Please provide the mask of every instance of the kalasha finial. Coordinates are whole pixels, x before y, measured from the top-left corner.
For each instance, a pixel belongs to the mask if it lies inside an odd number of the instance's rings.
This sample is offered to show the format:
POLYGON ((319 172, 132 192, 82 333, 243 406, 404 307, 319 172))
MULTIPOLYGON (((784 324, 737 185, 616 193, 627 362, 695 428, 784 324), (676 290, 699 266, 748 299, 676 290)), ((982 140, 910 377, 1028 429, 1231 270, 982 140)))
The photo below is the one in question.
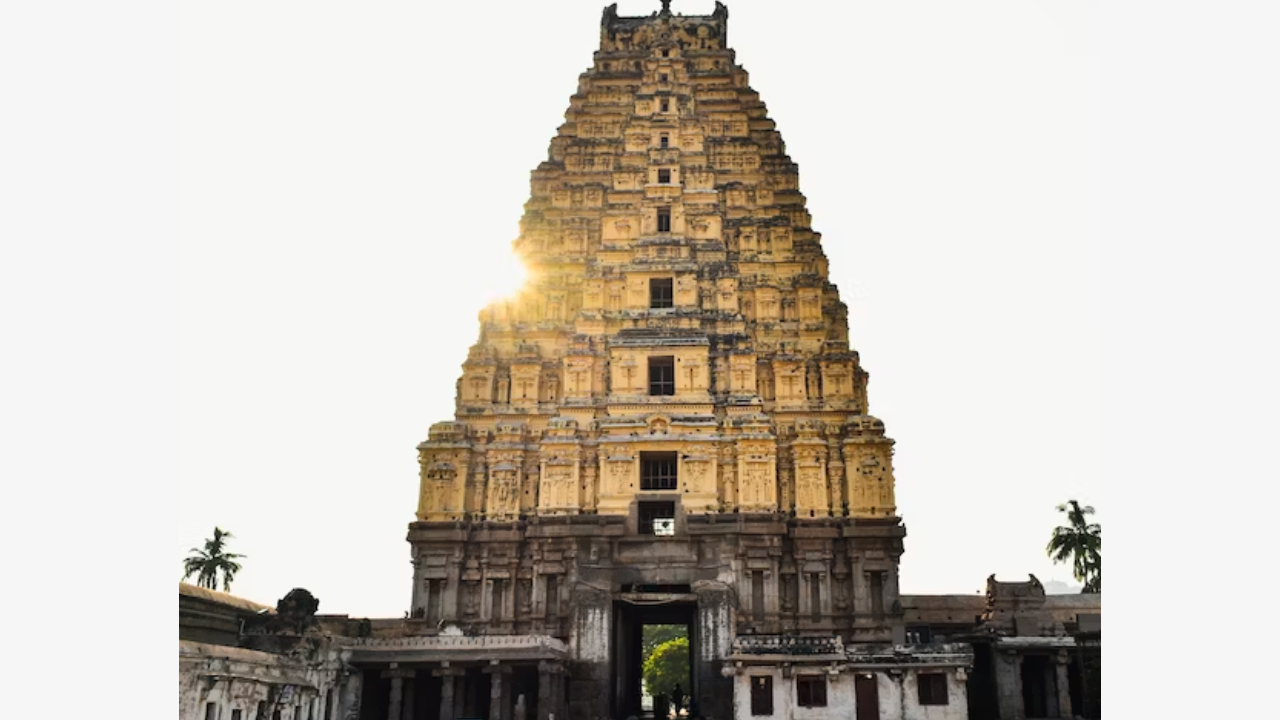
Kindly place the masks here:
POLYGON ((662 8, 662 14, 670 14, 670 8, 671 0, 661 0, 662 8))

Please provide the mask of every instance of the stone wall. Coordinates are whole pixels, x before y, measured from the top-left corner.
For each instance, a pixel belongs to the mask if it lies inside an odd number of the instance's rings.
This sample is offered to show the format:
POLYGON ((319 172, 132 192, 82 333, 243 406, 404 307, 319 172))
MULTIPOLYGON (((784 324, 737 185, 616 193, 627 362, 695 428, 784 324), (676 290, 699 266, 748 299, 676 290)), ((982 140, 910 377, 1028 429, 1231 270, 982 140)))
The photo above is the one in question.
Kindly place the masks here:
POLYGON ((336 651, 327 651, 302 657, 292 657, 241 648, 179 640, 179 720, 222 720, 268 718, 278 708, 282 720, 299 720, 324 717, 325 707, 331 705, 332 718, 341 719, 350 708, 339 708, 341 698, 338 690, 342 675, 336 651))

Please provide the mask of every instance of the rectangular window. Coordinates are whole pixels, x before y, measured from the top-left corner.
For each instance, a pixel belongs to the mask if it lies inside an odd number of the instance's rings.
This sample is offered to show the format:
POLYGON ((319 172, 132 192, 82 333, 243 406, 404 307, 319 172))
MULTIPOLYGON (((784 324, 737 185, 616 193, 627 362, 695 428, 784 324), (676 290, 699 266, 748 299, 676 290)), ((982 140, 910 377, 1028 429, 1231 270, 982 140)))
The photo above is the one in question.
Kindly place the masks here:
POLYGON ((428 579, 428 602, 426 612, 426 619, 428 622, 435 623, 441 619, 440 609, 443 579, 428 579))
POLYGON ((751 716, 773 716, 773 704, 772 677, 764 676, 752 676, 750 680, 751 684, 751 716))
POLYGON ((559 600, 558 577, 553 575, 546 575, 546 613, 548 618, 556 618, 559 614, 559 600))
MULTIPOLYGON (((649 396, 675 396, 674 356, 649 357, 649 396)), ((643 468, 642 470, 642 484, 643 482, 643 468)), ((674 466, 672 472, 674 477, 674 466)))
POLYGON ((660 135, 660 148, 669 148, 669 136, 665 133, 660 135))
POLYGON ((666 168, 657 170, 657 181, 661 184, 671 184, 671 170, 666 168))
POLYGON ((266 720, 267 716, 267 703, 264 701, 259 701, 255 716, 255 720, 266 720))
POLYGON ((640 502, 638 506, 639 522, 639 534, 661 536, 673 536, 675 519, 674 502, 640 502))
POLYGON ((945 673, 921 673, 917 675, 919 705, 945 705, 949 704, 946 677, 945 673))
POLYGON ((217 703, 209 702, 206 703, 205 720, 217 720, 218 714, 217 709, 218 711, 217 703))
POLYGON ((302 705, 294 705, 294 712, 292 716, 295 720, 302 720, 302 705))
POLYGON ((753 619, 758 622, 763 621, 765 610, 764 579, 764 575, 763 571, 752 571, 752 607, 753 619))
POLYGON ((242 711, 239 709, 233 709, 231 715, 231 720, 241 720, 242 716, 242 711))
POLYGON ((906 632, 908 643, 919 644, 926 644, 932 642, 932 635, 929 626, 910 626, 906 628, 906 632))
POLYGON ((671 213, 670 208, 659 208, 657 211, 657 228, 658 232, 662 233, 671 232, 671 213))
POLYGON ((661 102, 660 108, 663 113, 669 112, 669 100, 664 99, 661 102))
POLYGON ((673 278, 653 278, 649 280, 650 296, 650 307, 656 309, 673 308, 673 278))
POLYGON ((810 602, 811 620, 814 622, 820 622, 822 618, 820 575, 816 573, 809 575, 810 602))
POLYGON ((883 591, 883 573, 879 571, 872 571, 870 574, 870 588, 872 607, 872 613, 875 620, 882 620, 884 616, 883 591))
POLYGON ((641 490, 677 490, 677 452, 641 452, 641 490))
POLYGON ((505 585, 505 580, 492 580, 492 586, 491 609, 491 620, 498 621, 502 620, 505 585))
POLYGON ((796 677, 797 704, 801 707, 811 708, 827 706, 826 689, 827 691, 826 677, 819 675, 802 675, 796 677))
POLYGON ((660 73, 662 74, 659 74, 659 82, 664 82, 662 83, 668 82, 668 74, 664 73, 660 73))

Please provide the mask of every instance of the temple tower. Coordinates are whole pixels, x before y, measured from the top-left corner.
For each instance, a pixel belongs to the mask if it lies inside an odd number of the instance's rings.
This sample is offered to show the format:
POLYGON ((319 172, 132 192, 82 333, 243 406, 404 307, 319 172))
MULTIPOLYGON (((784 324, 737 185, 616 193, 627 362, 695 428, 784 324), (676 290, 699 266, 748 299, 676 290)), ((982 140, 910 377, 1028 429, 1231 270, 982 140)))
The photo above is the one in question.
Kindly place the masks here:
POLYGON ((667 4, 648 17, 618 17, 615 5, 605 9, 593 65, 582 76, 544 162, 532 172, 531 191, 514 247, 530 276, 519 296, 486 308, 457 384, 456 416, 432 426, 420 450, 421 498, 409 534, 415 569, 410 616, 418 634, 431 635, 451 625, 476 635, 544 635, 567 643, 567 711, 573 718, 626 717, 638 704, 634 647, 637 624, 660 615, 686 619, 693 632, 693 703, 705 716, 732 717, 733 678, 724 665, 740 638, 789 635, 834 638, 847 645, 889 643, 901 629, 897 568, 905 534, 894 501, 893 442, 868 408, 867 375, 849 344, 847 316, 799 187, 798 167, 727 42, 728 12, 719 2, 710 16, 675 15, 667 4))

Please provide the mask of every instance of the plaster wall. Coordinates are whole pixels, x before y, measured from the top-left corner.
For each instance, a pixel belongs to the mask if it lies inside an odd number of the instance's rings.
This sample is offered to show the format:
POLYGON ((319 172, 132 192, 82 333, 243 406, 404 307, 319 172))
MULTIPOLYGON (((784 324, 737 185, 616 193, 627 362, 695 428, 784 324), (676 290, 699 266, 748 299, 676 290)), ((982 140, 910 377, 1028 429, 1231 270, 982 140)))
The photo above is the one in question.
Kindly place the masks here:
MULTIPOLYGON (((820 669, 794 671, 789 678, 784 678, 782 670, 776 667, 760 667, 735 676, 733 686, 733 715, 736 720, 758 720, 763 717, 773 720, 824 720, 856 717, 855 672, 844 671, 831 675, 820 669), (827 703, 825 707, 798 707, 796 692, 796 678, 806 675, 822 674, 827 676, 827 703), (769 716, 755 716, 751 715, 750 678, 764 675, 773 678, 773 714, 769 716)), ((948 704, 923 706, 918 702, 917 670, 904 670, 900 676, 877 671, 876 676, 879 697, 879 717, 883 720, 968 720, 965 682, 959 679, 954 669, 926 669, 925 672, 944 672, 947 677, 948 704)))

